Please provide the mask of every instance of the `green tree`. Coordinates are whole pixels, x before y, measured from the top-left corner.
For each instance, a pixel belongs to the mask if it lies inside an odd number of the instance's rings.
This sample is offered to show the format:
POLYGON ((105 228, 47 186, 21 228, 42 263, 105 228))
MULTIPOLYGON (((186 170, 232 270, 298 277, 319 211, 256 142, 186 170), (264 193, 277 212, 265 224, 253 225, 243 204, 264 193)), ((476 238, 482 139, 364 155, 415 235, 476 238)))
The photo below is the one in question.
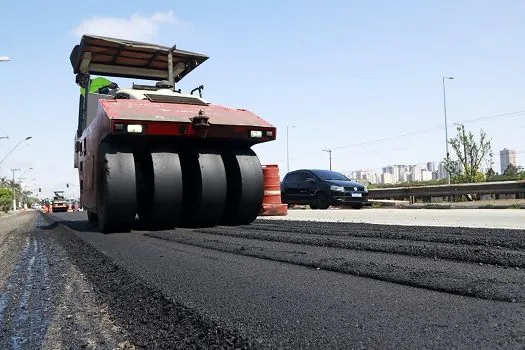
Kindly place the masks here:
POLYGON ((0 210, 5 212, 6 213, 10 210, 12 203, 13 196, 12 195, 12 190, 8 188, 4 187, 0 189, 0 210))
POLYGON ((489 168, 485 174, 487 178, 492 178, 496 176, 497 176, 497 174, 494 170, 493 168, 489 168))
POLYGON ((449 173, 454 182, 478 182, 485 181, 486 176, 481 170, 481 165, 485 160, 487 168, 491 168, 493 164, 493 155, 491 147, 491 141, 483 130, 480 131, 479 141, 475 139, 474 135, 470 131, 466 133, 464 125, 457 126, 457 136, 448 140, 457 158, 452 159, 449 153, 444 160, 444 164, 445 168, 449 173))
POLYGON ((38 198, 32 196, 33 191, 22 191, 21 202, 22 200, 22 206, 24 203, 29 207, 31 207, 32 204, 39 202, 38 198))
POLYGON ((521 175, 519 174, 523 173, 523 168, 520 166, 516 166, 512 164, 509 164, 507 168, 505 170, 503 174, 504 175, 515 177, 521 175))

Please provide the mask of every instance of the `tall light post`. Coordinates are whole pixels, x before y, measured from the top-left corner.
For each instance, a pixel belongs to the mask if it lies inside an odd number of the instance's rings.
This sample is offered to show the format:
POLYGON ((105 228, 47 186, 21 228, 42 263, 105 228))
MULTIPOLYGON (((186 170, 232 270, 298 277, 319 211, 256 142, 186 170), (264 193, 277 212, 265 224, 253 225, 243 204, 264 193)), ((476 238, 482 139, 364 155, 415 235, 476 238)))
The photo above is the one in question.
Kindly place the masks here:
POLYGON ((30 140, 32 137, 33 136, 29 136, 24 139, 23 139, 16 144, 0 161, 0 167, 5 160, 12 152, 18 148, 18 147, 22 142, 30 140))
POLYGON ((16 171, 20 171, 22 169, 14 168, 16 169, 11 169, 12 173, 12 193, 13 197, 12 202, 13 206, 13 210, 16 211, 16 196, 15 191, 16 193, 15 184, 16 186, 15 179, 15 173, 16 171))
MULTIPOLYGON (((451 80, 455 78, 453 77, 442 76, 443 97, 444 111, 445 127, 446 147, 446 158, 448 159, 449 155, 448 134, 447 111, 446 102, 446 97, 445 80, 451 80)), ((450 172, 448 171, 447 171, 448 182, 449 186, 451 182, 450 172)))
POLYGON ((329 153, 329 168, 331 172, 332 169, 332 150, 330 149, 326 149, 322 150, 329 153))
POLYGON ((286 129, 286 145, 287 163, 287 173, 290 171, 289 166, 289 129, 291 128, 295 128, 295 126, 294 125, 288 126, 287 124, 286 129))

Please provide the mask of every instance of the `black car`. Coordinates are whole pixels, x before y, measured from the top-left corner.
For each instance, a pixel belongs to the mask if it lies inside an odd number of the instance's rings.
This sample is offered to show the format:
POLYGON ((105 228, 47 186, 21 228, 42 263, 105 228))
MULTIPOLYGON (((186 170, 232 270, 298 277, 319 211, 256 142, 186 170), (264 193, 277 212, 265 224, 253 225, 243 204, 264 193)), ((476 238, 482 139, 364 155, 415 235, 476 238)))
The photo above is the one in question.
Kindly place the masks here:
POLYGON ((282 202, 288 204, 310 205, 311 209, 326 209, 331 205, 335 206, 340 205, 349 205, 353 208, 360 209, 367 203, 368 193, 366 186, 351 180, 342 174, 334 171, 326 170, 300 169, 287 173, 281 183, 281 194, 282 202))

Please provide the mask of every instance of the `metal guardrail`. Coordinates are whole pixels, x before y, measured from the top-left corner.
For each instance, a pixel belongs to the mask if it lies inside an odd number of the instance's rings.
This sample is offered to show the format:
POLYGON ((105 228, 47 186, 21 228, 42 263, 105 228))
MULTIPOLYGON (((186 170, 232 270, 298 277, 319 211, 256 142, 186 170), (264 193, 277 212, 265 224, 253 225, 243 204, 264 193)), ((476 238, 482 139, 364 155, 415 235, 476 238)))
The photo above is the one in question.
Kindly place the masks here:
POLYGON ((525 193, 525 179, 518 181, 485 182, 477 183, 460 184, 442 185, 420 186, 403 187, 385 188, 369 189, 369 199, 395 199, 413 197, 438 197, 462 195, 476 194, 480 195, 485 194, 506 194, 525 193))

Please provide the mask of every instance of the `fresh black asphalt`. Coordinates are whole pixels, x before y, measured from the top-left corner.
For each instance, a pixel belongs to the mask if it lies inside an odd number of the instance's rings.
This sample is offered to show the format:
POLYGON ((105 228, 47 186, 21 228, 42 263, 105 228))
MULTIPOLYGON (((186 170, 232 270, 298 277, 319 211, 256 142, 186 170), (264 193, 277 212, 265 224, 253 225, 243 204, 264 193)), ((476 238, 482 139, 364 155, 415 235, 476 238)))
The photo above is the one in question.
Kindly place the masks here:
POLYGON ((84 213, 53 214, 54 218, 74 230, 59 235, 79 269, 92 279, 103 299, 114 306, 110 309, 132 334, 141 332, 146 345, 169 346, 148 332, 197 332, 204 341, 194 343, 208 349, 215 333, 217 347, 245 347, 305 349, 372 348, 452 348, 473 349, 496 348, 523 348, 525 344, 525 306, 523 302, 525 272, 521 269, 524 237, 522 231, 472 230, 448 228, 402 227, 350 224, 280 222, 259 220, 249 227, 149 232, 138 231, 106 235, 98 233, 88 224, 84 213), (140 303, 149 304, 151 317, 146 317, 140 303), (160 307, 176 311, 161 313, 160 307), (454 289, 454 279, 460 287, 454 289), (181 310, 188 313, 181 318, 181 310))

